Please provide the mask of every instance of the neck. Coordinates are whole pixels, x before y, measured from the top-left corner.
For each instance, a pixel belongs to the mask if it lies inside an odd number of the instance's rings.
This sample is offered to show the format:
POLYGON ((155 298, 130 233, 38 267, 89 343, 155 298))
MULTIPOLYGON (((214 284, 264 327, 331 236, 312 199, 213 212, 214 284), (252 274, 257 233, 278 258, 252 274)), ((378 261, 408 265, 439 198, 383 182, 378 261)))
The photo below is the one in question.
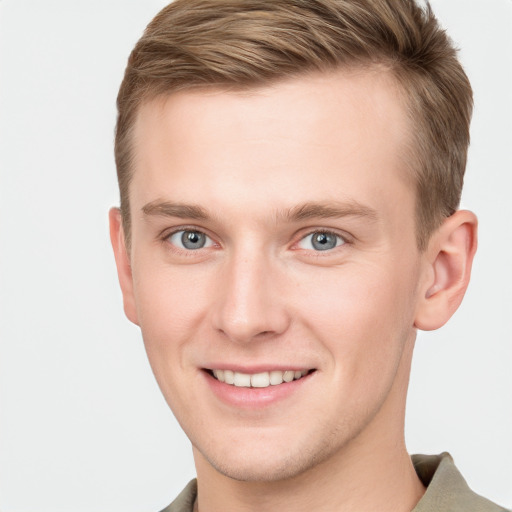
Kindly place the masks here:
POLYGON ((382 512, 410 512, 424 493, 425 489, 417 476, 405 446, 404 433, 405 399, 411 358, 404 357, 397 372, 404 374, 404 379, 397 378, 388 398, 374 418, 357 436, 328 459, 289 479, 276 481, 238 481, 222 474, 212 467, 198 450, 194 450, 198 481, 198 498, 197 503, 199 512, 262 512, 278 510, 282 512, 297 512, 315 510, 326 512, 361 512, 378 510, 382 512))
POLYGON ((339 455, 342 461, 332 458, 291 479, 269 482, 252 482, 238 481, 223 475, 212 469, 208 462, 195 454, 198 478, 198 503, 200 512, 270 511, 277 510, 281 512, 299 512, 309 510, 356 512, 375 510, 382 512, 410 512, 418 502, 425 490, 418 478, 403 444, 398 450, 394 440, 385 440, 387 447, 386 451, 381 449, 379 454, 368 445, 365 450, 348 450, 339 455), (203 471, 205 464, 209 469, 203 471))

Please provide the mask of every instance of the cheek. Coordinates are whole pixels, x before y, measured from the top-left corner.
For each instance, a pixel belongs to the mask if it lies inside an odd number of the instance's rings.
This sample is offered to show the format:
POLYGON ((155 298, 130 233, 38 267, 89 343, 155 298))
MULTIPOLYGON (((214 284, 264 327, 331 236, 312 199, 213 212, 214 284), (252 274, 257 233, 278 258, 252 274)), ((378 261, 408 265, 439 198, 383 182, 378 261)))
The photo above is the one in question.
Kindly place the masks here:
POLYGON ((414 307, 413 276, 405 269, 385 268, 381 263, 341 268, 335 275, 316 276, 315 281, 304 285, 309 291, 304 296, 303 309, 303 320, 323 343, 331 354, 333 363, 344 368, 344 372, 355 376, 365 368, 367 373, 383 367, 382 363, 389 361, 390 368, 394 366, 399 358, 405 341, 413 330, 414 307))
POLYGON ((155 263, 134 268, 134 286, 139 322, 150 361, 153 367, 166 361, 175 360, 181 356, 180 347, 188 340, 193 339, 200 328, 205 312, 209 309, 205 306, 212 287, 205 272, 201 272, 186 266, 176 268, 160 263, 155 263))
POLYGON ((140 326, 148 359, 157 382, 169 406, 180 421, 190 421, 190 411, 187 400, 191 393, 193 394, 194 370, 190 365, 191 354, 198 339, 205 338, 200 331, 204 324, 205 299, 208 295, 209 287, 203 276, 194 276, 190 269, 182 268, 178 269, 159 263, 142 267, 140 272, 134 271, 134 286, 140 326))

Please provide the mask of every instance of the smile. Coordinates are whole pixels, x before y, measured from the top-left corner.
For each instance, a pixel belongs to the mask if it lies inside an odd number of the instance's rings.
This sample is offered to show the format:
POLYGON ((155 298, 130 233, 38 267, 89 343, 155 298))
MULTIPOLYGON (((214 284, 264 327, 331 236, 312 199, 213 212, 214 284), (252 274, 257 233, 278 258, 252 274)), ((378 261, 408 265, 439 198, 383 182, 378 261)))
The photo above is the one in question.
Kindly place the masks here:
POLYGON ((308 374, 311 370, 276 370, 252 374, 247 374, 230 370, 225 370, 215 369, 210 372, 218 381, 238 387, 242 387, 265 388, 270 386, 274 386, 300 379, 308 374))

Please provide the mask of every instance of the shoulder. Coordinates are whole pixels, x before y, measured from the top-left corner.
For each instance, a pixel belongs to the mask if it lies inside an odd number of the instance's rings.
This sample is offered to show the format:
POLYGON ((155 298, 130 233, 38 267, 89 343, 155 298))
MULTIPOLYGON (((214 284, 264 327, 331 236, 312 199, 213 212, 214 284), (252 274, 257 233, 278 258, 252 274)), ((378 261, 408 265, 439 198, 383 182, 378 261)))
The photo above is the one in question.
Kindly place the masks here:
POLYGON ((412 460, 417 473, 420 479, 427 488, 426 492, 412 512, 507 512, 507 510, 475 493, 470 489, 465 480, 456 467, 452 458, 447 452, 439 455, 413 455, 412 460))
MULTIPOLYGON (((427 488, 425 493, 412 512, 512 512, 475 493, 470 489, 465 480, 456 467, 451 456, 447 452, 439 455, 413 455, 412 460, 419 478, 427 488)), ((172 503, 160 512, 193 512, 194 504, 197 494, 197 482, 194 478, 189 483, 172 503)))
POLYGON ((160 512, 193 512, 194 504, 196 499, 197 493, 197 479, 192 479, 183 490, 171 504, 160 512))

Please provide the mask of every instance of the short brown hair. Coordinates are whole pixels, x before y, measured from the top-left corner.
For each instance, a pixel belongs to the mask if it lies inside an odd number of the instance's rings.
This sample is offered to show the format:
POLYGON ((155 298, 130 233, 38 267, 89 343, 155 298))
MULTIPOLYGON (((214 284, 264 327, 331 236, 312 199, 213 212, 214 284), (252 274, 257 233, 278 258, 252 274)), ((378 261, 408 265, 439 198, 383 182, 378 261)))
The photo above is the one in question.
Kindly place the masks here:
POLYGON ((416 219, 418 248, 424 250, 432 232, 458 208, 466 163, 472 105, 472 90, 468 79, 457 59, 455 47, 438 23, 428 3, 424 8, 412 0, 177 0, 161 11, 151 22, 131 53, 117 100, 118 114, 115 143, 115 154, 120 192, 123 223, 129 244, 130 228, 129 189, 132 173, 132 130, 139 107, 144 103, 159 96, 186 89, 214 87, 232 89, 252 88, 313 71, 330 71, 341 67, 383 65, 393 74, 403 93, 412 128, 411 168, 416 186, 416 219))

